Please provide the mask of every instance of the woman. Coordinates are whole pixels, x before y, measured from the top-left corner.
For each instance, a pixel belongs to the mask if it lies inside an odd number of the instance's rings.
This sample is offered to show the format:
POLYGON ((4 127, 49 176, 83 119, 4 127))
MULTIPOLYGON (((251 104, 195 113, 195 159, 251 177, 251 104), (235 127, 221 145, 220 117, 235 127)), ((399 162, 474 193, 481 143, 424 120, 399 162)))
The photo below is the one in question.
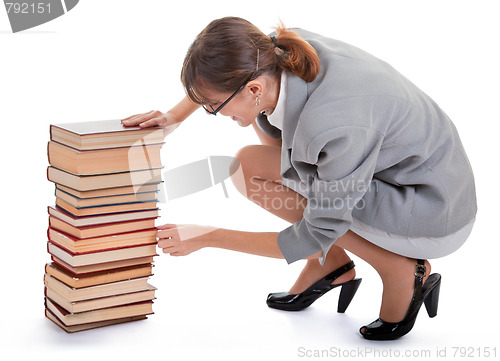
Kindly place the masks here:
POLYGON ((130 117, 122 121, 124 125, 163 126, 169 133, 201 105, 207 113, 229 116, 242 127, 253 125, 263 144, 243 147, 236 156, 242 169, 231 176, 237 189, 255 203, 293 224, 281 232, 243 232, 206 226, 169 224, 158 227, 158 244, 164 252, 176 256, 186 255, 205 247, 218 247, 267 257, 284 258, 290 263, 300 259, 309 260, 289 292, 269 294, 267 304, 271 307, 284 310, 302 310, 332 288, 341 287, 338 311, 344 312, 362 280, 355 278, 354 265, 345 251, 352 252, 373 266, 383 281, 382 303, 378 320, 359 329, 365 339, 386 340, 402 337, 412 329, 420 307, 424 302, 430 317, 436 316, 441 276, 431 273, 428 259, 446 256, 459 248, 470 234, 476 213, 475 187, 472 171, 455 128, 443 111, 426 95, 389 65, 353 46, 299 29, 292 31, 281 26, 271 38, 244 19, 230 17, 213 21, 198 35, 186 55, 181 76, 187 95, 179 104, 165 114, 155 111, 130 117))

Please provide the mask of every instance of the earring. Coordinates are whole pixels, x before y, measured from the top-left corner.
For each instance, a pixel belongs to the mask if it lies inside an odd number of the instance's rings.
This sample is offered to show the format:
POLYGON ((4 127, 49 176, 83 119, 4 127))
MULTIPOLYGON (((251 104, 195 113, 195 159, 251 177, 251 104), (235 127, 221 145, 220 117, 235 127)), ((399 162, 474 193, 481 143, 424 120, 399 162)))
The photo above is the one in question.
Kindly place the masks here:
POLYGON ((260 98, 258 95, 256 98, 256 106, 259 106, 260 104, 260 98))

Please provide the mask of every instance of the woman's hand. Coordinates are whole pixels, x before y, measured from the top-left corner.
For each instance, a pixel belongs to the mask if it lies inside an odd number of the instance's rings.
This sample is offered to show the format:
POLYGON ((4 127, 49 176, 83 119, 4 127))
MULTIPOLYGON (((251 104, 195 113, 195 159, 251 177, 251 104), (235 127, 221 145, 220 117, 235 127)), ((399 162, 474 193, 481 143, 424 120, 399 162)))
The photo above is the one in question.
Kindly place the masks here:
POLYGON ((184 225, 167 224, 157 227, 158 247, 162 248, 163 253, 167 253, 173 256, 185 256, 206 246, 210 237, 210 233, 216 230, 216 227, 195 225, 184 225))
POLYGON ((164 137, 170 133, 177 128, 180 123, 172 114, 168 113, 163 113, 157 110, 152 110, 152 111, 145 113, 133 115, 121 120, 122 124, 125 126, 139 126, 143 128, 158 126, 162 127, 164 131, 164 137))

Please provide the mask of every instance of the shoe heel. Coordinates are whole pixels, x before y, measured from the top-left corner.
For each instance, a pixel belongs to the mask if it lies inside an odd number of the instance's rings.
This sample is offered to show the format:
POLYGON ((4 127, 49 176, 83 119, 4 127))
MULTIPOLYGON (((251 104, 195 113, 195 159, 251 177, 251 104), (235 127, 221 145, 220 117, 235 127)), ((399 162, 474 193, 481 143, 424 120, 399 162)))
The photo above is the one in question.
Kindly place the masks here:
POLYGON ((337 313, 344 313, 351 302, 359 287, 361 283, 362 279, 361 278, 357 279, 354 279, 346 283, 342 284, 338 304, 337 313))
POLYGON ((437 314, 438 305, 441 282, 439 279, 439 281, 429 294, 425 299, 424 301, 425 305, 428 315, 432 318, 436 316, 437 314))

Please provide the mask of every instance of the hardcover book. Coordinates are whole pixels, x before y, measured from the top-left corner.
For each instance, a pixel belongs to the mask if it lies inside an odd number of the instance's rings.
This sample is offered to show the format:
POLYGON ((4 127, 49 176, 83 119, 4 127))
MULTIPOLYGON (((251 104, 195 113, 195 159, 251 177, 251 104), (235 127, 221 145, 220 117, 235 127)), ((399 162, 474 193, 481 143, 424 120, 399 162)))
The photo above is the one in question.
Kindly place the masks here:
POLYGON ((71 214, 77 217, 82 216, 97 215, 101 215, 113 213, 117 213, 134 211, 145 210, 153 210, 157 209, 156 205, 156 201, 150 202, 138 202, 119 204, 107 205, 91 207, 85 207, 79 208, 75 207, 56 197, 56 205, 71 214))
POLYGON ((129 221, 145 219, 156 218, 158 217, 158 209, 141 211, 117 213, 92 216, 83 216, 77 217, 59 207, 50 207, 49 205, 48 210, 49 215, 57 218, 75 227, 80 227, 100 225, 129 221))
POLYGON ((130 232, 146 229, 151 229, 155 227, 155 218, 144 219, 140 219, 129 221, 117 222, 76 227, 54 216, 50 215, 49 218, 49 227, 56 229, 80 239, 96 237, 121 233, 130 232))
POLYGON ((128 322, 138 321, 148 319, 144 316, 128 317, 112 320, 90 323, 78 325, 68 326, 64 325, 51 311, 46 308, 45 311, 45 316, 55 324, 63 330, 68 333, 74 333, 93 329, 120 324, 128 322))
POLYGON ((159 168, 127 172, 93 175, 81 176, 73 173, 67 172, 53 166, 49 166, 47 170, 47 177, 49 181, 80 191, 85 191, 136 185, 140 192, 140 185, 159 183, 161 182, 161 169, 159 168))
POLYGON ((140 193, 126 194, 110 196, 87 198, 83 198, 77 197, 56 187, 55 194, 58 199, 60 199, 76 208, 91 207, 107 205, 128 203, 143 202, 148 202, 157 201, 157 192, 144 192, 140 193))
POLYGON ((63 308, 71 313, 76 313, 100 309, 122 305, 146 301, 153 300, 155 299, 155 292, 156 288, 148 284, 148 289, 143 291, 139 291, 92 299, 70 302, 58 293, 47 286, 45 293, 47 297, 55 302, 63 308))
POLYGON ((73 267, 77 267, 100 264, 124 260, 140 258, 151 256, 156 256, 156 244, 123 248, 109 251, 91 252, 92 253, 76 254, 71 252, 51 242, 47 242, 48 252, 52 255, 73 267))
POLYGON ((67 250, 75 255, 101 251, 105 251, 143 245, 149 245, 156 244, 156 228, 149 229, 96 237, 80 239, 50 227, 47 232, 49 241, 67 250))
POLYGON ((137 146, 126 148, 115 148, 95 150, 80 151, 56 142, 52 141, 48 143, 47 151, 49 163, 54 166, 72 173, 83 175, 102 174, 156 168, 161 168, 160 151, 162 144, 157 144, 145 146, 137 146))
POLYGON ((65 186, 60 184, 56 184, 56 190, 61 190, 78 198, 83 199, 93 198, 100 197, 117 196, 129 194, 136 194, 139 198, 141 193, 148 192, 159 192, 158 182, 154 184, 143 184, 135 186, 127 186, 111 188, 93 190, 83 191, 79 191, 65 186))
POLYGON ((135 127, 124 127, 119 120, 104 120, 100 121, 96 121, 72 123, 58 124, 50 126, 50 136, 51 140, 64 144, 75 149, 82 150, 103 149, 117 147, 128 147, 136 145, 141 145, 162 143, 164 138, 163 131, 160 127, 141 128, 137 126, 135 127))
POLYGON ((45 265, 45 273, 57 279, 70 287, 77 289, 80 288, 121 281, 137 278, 152 276, 152 269, 153 265, 150 263, 139 265, 124 267, 101 271, 79 274, 72 272, 54 262, 45 265))
POLYGON ((149 289, 148 282, 148 277, 139 278, 92 286, 77 289, 69 286, 49 275, 45 274, 44 281, 45 286, 48 287, 69 302, 73 302, 112 296, 134 292, 144 291, 149 289))
POLYGON ((70 313, 50 299, 46 298, 46 308, 66 326, 73 326, 105 321, 114 320, 138 316, 145 316, 153 313, 152 308, 153 301, 148 301, 131 304, 112 307, 108 308, 77 313, 70 313))
POLYGON ((56 256, 51 255, 51 259, 54 263, 68 271, 77 275, 83 275, 92 274, 98 272, 112 271, 112 270, 135 266, 143 265, 153 263, 153 256, 157 256, 155 255, 143 257, 128 259, 122 259, 110 262, 89 265, 73 266, 64 261, 56 256))

